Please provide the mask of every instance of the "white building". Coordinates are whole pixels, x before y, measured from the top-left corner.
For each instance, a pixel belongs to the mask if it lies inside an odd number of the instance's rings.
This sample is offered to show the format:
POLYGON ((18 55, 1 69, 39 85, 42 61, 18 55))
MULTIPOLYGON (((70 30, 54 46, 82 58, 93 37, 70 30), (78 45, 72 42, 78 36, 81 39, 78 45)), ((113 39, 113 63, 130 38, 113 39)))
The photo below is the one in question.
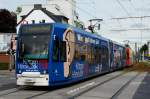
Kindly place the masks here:
POLYGON ((6 52, 5 53, 11 48, 11 40, 13 44, 12 47, 12 49, 16 50, 14 49, 16 49, 16 45, 15 42, 16 44, 15 39, 16 34, 14 33, 0 33, 0 53, 6 52))
MULTIPOLYGON (((47 4, 42 4, 42 8, 44 8, 48 11, 54 14, 55 15, 64 16, 69 19, 68 23, 72 25, 74 25, 74 20, 76 20, 75 13, 76 15, 75 7, 76 9, 76 4, 74 0, 47 0, 47 4)), ((29 15, 24 22, 24 24, 26 20, 29 24, 30 23, 33 21, 31 20, 35 20, 35 23, 39 23, 38 22, 43 20, 44 18, 45 22, 53 22, 47 15, 43 14, 43 12, 39 10, 37 11, 38 10, 31 12, 31 9, 32 11, 35 7, 35 5, 22 5, 21 8, 22 6, 22 11, 18 16, 17 20, 20 25, 19 21, 20 22, 27 14, 31 14, 32 12, 32 15, 29 15)))
POLYGON ((60 15, 57 15, 49 11, 45 8, 43 8, 41 4, 35 4, 31 10, 30 8, 30 11, 24 15, 20 16, 21 17, 19 21, 18 20, 17 30, 17 34, 19 29, 19 28, 21 24, 28 24, 43 23, 56 23, 54 22, 59 23, 64 23, 68 24, 68 18, 64 16, 60 15))
MULTIPOLYGON (((74 21, 76 17, 75 18, 76 14, 76 4, 75 0, 47 0, 47 4, 54 5, 55 5, 55 8, 62 14, 68 18, 69 18, 69 24, 73 25, 74 23, 74 21)), ((55 13, 54 11, 53 13, 55 13)))
POLYGON ((24 15, 20 16, 20 20, 18 21, 18 25, 21 24, 27 24, 42 23, 52 23, 57 22, 68 23, 68 18, 62 15, 58 15, 51 12, 45 8, 43 8, 41 4, 35 4, 31 10, 30 8, 30 11, 24 15))

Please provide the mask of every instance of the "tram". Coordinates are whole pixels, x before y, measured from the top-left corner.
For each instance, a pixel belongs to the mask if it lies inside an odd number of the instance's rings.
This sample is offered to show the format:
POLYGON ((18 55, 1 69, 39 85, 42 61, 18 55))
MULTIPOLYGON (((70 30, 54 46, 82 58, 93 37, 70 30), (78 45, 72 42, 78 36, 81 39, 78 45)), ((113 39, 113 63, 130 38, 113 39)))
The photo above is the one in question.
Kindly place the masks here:
POLYGON ((82 80, 104 73, 117 70, 126 66, 126 48, 122 45, 112 41, 99 35, 93 34, 77 28, 66 24, 56 23, 45 23, 43 24, 30 24, 22 25, 19 30, 18 35, 16 55, 16 69, 17 85, 41 86, 54 86, 72 83, 82 80))

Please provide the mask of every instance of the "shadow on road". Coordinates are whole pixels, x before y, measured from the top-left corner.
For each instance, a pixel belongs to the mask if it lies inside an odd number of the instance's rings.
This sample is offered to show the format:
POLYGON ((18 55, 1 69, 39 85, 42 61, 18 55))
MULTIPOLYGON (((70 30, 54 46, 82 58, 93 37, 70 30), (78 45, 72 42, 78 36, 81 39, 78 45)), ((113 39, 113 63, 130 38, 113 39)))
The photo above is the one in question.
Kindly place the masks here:
POLYGON ((150 73, 148 73, 145 77, 143 81, 141 83, 134 95, 132 99, 150 99, 150 73))

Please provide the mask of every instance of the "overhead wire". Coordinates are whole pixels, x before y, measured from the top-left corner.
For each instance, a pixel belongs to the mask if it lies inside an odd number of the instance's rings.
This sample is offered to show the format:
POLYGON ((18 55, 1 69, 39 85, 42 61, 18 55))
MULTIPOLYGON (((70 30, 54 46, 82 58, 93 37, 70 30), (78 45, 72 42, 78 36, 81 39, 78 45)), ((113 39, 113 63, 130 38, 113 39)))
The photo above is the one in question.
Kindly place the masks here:
POLYGON ((89 15, 94 18, 99 18, 89 12, 77 6, 73 3, 68 0, 68 2, 81 11, 88 15, 89 15))
POLYGON ((116 1, 124 11, 128 16, 130 16, 130 12, 129 14, 128 12, 122 3, 118 0, 116 0, 116 1))
MULTIPOLYGON (((122 3, 118 0, 115 1, 120 5, 120 6, 125 13, 126 13, 128 17, 124 18, 111 18, 114 19, 118 19, 116 20, 121 19, 127 19, 132 17, 128 11, 126 9, 122 3)), ((137 24, 135 20, 133 20, 135 18, 132 18, 132 21, 135 23, 133 24, 137 24)), ((129 1, 131 4, 131 0, 129 1)), ((135 8, 134 7, 134 9, 135 9, 135 8)))

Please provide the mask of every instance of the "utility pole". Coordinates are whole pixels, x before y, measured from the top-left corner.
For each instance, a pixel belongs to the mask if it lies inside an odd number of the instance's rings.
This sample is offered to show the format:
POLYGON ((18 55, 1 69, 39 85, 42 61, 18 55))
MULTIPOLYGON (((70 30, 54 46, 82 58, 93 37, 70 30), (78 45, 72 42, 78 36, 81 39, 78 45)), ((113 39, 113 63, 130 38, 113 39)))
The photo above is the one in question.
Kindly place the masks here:
POLYGON ((150 57, 150 41, 147 42, 148 50, 148 57, 150 57))
POLYGON ((139 61, 138 56, 138 52, 137 49, 138 51, 137 46, 137 42, 135 42, 135 57, 136 63, 139 61))

